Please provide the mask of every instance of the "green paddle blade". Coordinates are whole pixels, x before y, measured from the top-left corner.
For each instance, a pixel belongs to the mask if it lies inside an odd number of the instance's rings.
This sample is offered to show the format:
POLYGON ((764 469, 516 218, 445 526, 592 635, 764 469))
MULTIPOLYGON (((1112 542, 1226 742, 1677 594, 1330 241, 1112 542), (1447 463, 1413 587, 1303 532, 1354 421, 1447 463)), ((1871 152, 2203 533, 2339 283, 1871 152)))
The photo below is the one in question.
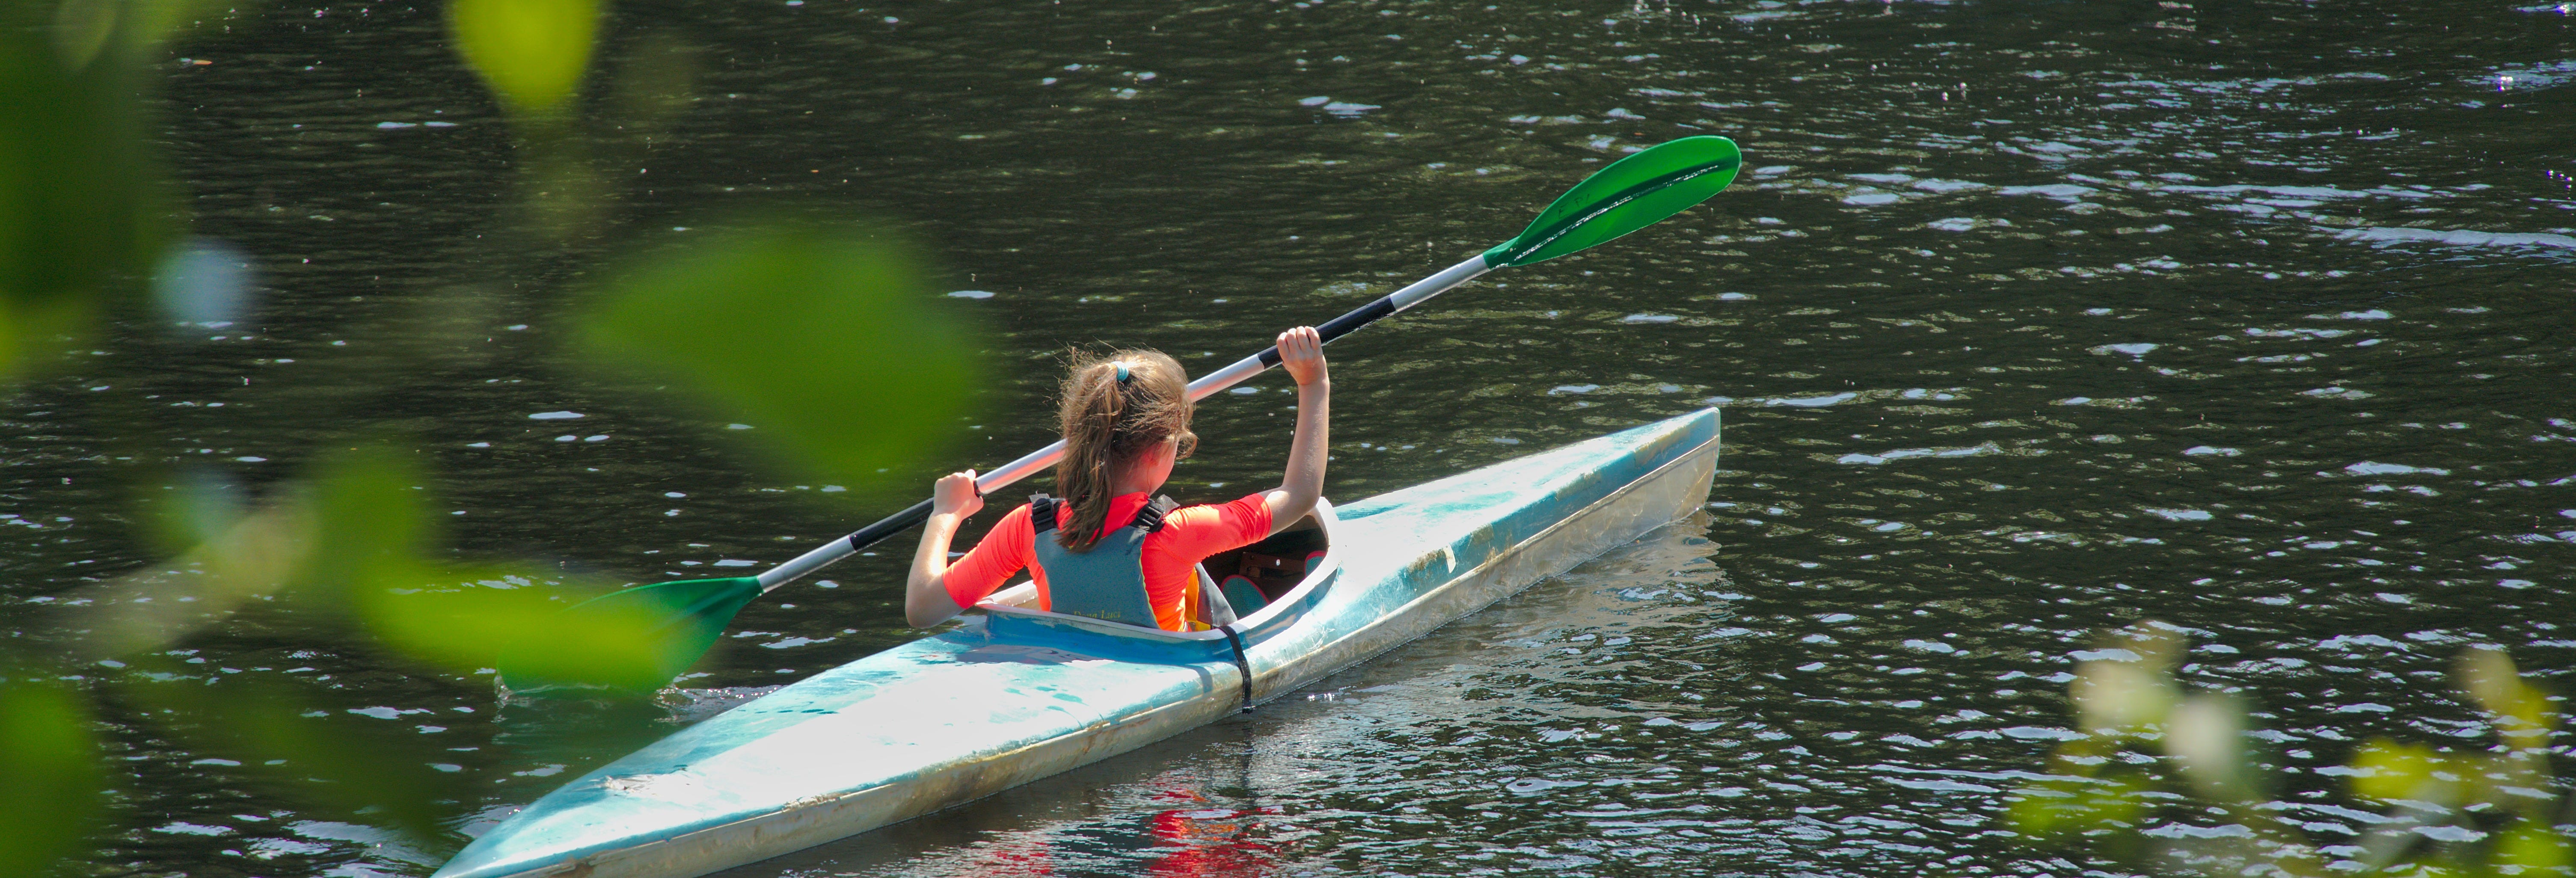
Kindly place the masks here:
POLYGON ((547 634, 516 644, 500 655, 501 684, 517 693, 651 695, 682 673, 715 643, 738 610, 763 593, 758 581, 750 576, 655 583, 612 592, 563 610, 547 634))
POLYGON ((1696 205, 1727 187, 1738 173, 1743 159, 1736 144, 1723 136, 1695 136, 1667 142, 1624 158, 1595 173, 1552 203, 1520 235, 1483 253, 1486 264, 1497 268, 1533 264, 1616 239, 1696 205))

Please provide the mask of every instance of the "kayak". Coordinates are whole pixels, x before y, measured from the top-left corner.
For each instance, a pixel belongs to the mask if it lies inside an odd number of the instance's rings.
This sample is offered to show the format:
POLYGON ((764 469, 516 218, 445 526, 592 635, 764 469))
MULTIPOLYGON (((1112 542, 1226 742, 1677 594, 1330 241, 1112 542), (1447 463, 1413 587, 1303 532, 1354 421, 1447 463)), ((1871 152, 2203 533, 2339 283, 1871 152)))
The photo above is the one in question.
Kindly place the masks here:
POLYGON ((1205 560, 1203 570, 1232 571, 1226 592, 1248 595, 1237 620, 1210 631, 1171 632, 1035 610, 1027 584, 999 591, 950 629, 828 670, 709 719, 569 782, 491 828, 440 869, 433 878, 686 878, 747 864, 931 813, 1148 745, 1290 692, 1422 635, 1701 508, 1710 490, 1719 451, 1720 415, 1707 409, 1335 507, 1324 501, 1310 517, 1257 544, 1205 560))

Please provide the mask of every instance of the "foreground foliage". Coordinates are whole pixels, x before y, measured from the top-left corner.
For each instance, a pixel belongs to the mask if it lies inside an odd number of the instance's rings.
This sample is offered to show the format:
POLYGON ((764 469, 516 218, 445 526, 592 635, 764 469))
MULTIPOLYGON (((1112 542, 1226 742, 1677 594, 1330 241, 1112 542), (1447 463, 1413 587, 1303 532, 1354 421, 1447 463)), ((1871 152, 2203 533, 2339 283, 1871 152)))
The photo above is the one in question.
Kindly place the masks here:
MULTIPOLYGON (((312 708, 323 700, 302 684, 188 676, 170 653, 191 638, 241 627, 283 632, 301 642, 376 652, 455 679, 474 680, 511 649, 558 677, 622 687, 667 671, 673 648, 659 618, 592 616, 570 625, 556 611, 618 583, 563 577, 551 563, 458 557, 442 538, 419 443, 362 403, 346 413, 347 434, 322 438, 296 476, 251 490, 219 467, 170 458, 135 465, 136 516, 164 554, 160 563, 22 603, 10 627, 37 634, 0 644, 0 878, 48 873, 94 850, 108 788, 126 778, 102 759, 103 718, 240 765, 242 779, 313 812, 387 829, 427 852, 455 847, 453 820, 471 801, 457 777, 432 771, 421 748, 312 708)), ((932 271, 910 242, 878 225, 751 214, 716 219, 701 244, 631 241, 603 259, 566 242, 608 239, 608 182, 596 166, 689 107, 694 55, 664 35, 635 40, 596 107, 582 102, 607 13, 596 0, 460 0, 448 6, 452 45, 493 90, 515 133, 520 196, 499 222, 482 275, 453 278, 415 304, 428 339, 403 355, 417 359, 470 333, 498 295, 532 297, 531 309, 561 314, 564 362, 612 386, 667 388, 673 406, 758 430, 712 430, 781 477, 866 487, 948 439, 975 376, 968 329, 941 307, 932 271), (576 288, 499 292, 564 261, 604 261, 606 280, 576 288), (874 379, 899 363, 904 381, 874 379)), ((273 11, 197 0, 0 0, 0 392, 61 372, 69 356, 159 328, 181 344, 257 314, 256 255, 188 234, 176 190, 151 154, 150 67, 211 26, 273 11)), ((408 378, 402 367, 338 377, 342 388, 397 395, 408 378)))
POLYGON ((2576 798, 2560 793, 2549 763, 2550 741, 2562 717, 2548 694, 2524 681, 2504 651, 2476 646, 2459 654, 2453 684, 2494 731, 2496 744, 2478 753, 2374 739, 2358 747, 2344 769, 2353 796, 2381 809, 2382 817, 2352 844, 2321 843, 2280 813, 2287 804, 2270 798, 2245 702, 2230 694, 2184 691, 2171 674, 2188 646, 2178 628, 2148 621, 2109 635, 2105 646, 2080 663, 2069 689, 2079 735, 2052 752, 2045 777, 2020 789, 2008 802, 2009 823, 2025 838, 2044 846, 2084 848, 2113 859, 2167 871, 2209 875, 2576 875, 2576 842, 2559 827, 2576 821, 2576 798), (2205 832, 2151 832, 2151 824, 2198 823, 2197 812, 2221 823, 2205 832))

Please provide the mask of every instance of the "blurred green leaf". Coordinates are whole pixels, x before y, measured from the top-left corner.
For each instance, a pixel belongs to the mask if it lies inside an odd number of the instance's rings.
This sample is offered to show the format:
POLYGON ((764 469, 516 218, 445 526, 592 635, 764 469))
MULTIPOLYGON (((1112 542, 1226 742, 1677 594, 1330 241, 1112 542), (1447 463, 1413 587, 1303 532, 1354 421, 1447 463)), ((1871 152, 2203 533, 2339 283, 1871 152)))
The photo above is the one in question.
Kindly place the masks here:
POLYGON ((2069 683, 2069 694, 2076 707, 2079 730, 2093 734, 2137 734, 2162 724, 2179 697, 2179 691, 2162 671, 2138 660, 2096 660, 2079 663, 2075 679, 2069 683))
POLYGON ((904 470, 924 453, 945 443, 979 388, 974 335, 939 299, 910 249, 890 239, 799 226, 730 234, 621 274, 582 318, 577 337, 592 366, 624 377, 649 378, 684 391, 724 420, 752 425, 747 433, 795 477, 857 485, 877 481, 880 469, 904 470))
POLYGON ((2240 804, 2256 798, 2259 786, 2245 749, 2246 712, 2242 705, 2228 696, 2202 693, 2189 696, 2169 713, 2163 740, 2168 754, 2180 764, 2185 778, 2203 798, 2217 803, 2240 804))
POLYGON ((503 685, 514 691, 533 693, 568 691, 590 694, 599 689, 643 698, 661 690, 715 645, 738 609, 763 593, 755 577, 734 577, 644 584, 600 596, 572 608, 506 649, 499 666, 503 685))
POLYGON ((83 659, 107 658, 157 648, 223 618, 247 602, 278 592, 288 585, 310 557, 310 517, 300 504, 280 504, 234 519, 218 535, 162 564, 151 566, 111 581, 80 587, 56 611, 67 628, 89 632, 73 652, 83 659))
POLYGON ((2502 650, 2473 647, 2461 652, 2454 662, 2453 681, 2474 704, 2491 713, 2505 713, 2523 687, 2516 666, 2502 650))
POLYGON ((368 588, 382 584, 414 586, 430 536, 426 475, 418 464, 417 455, 380 442, 365 442, 327 456, 317 465, 311 484, 315 551, 309 577, 317 585, 340 588, 368 588))
POLYGON ((665 685, 703 652, 703 645, 683 642, 665 614, 634 606, 603 612, 566 613, 582 592, 490 570, 435 578, 476 580, 462 585, 367 590, 358 607, 377 638, 413 658, 463 673, 494 667, 509 668, 513 688, 532 686, 536 681, 604 687, 649 694, 665 685), (528 584, 509 588, 512 577, 528 584))
POLYGON ((2015 832, 2036 840, 2065 844, 2079 837, 2104 833, 2125 834, 2135 830, 2146 808, 2141 794, 2150 787, 2134 773, 2118 772, 2101 779, 2052 776, 2023 787, 2008 804, 2007 817, 2015 832))
POLYGON ((200 465, 165 470, 148 461, 136 464, 147 473, 136 481, 130 507, 140 513, 143 535, 154 549, 163 554, 178 554, 219 538, 247 513, 243 488, 222 470, 200 465))
POLYGON ((151 532, 171 541, 196 541, 173 558, 107 582, 83 586, 55 612, 67 628, 88 632, 73 652, 85 659, 124 656, 165 645, 224 618, 245 604, 300 588, 309 596, 330 605, 371 588, 415 586, 438 579, 437 568, 423 559, 430 542, 429 511, 415 454, 375 442, 358 442, 345 451, 323 455, 300 486, 289 486, 282 496, 246 513, 232 488, 210 473, 198 472, 150 505, 151 532))
POLYGON ((2140 735, 2159 727, 2181 695, 2168 673, 2185 645, 2179 632, 2164 623, 2149 621, 2134 624, 2103 639, 2101 651, 2108 656, 2079 662, 2075 679, 2069 683, 2069 695, 2076 708, 2078 730, 2095 735, 2140 735))
POLYGON ((457 49, 469 65, 487 81, 508 109, 527 116, 550 116, 564 109, 564 104, 576 93, 591 55, 601 13, 599 0, 453 0, 449 6, 450 23, 457 49))
POLYGON ((148 63, 147 54, 205 14, 229 14, 231 9, 218 13, 215 0, 58 0, 51 18, 53 41, 61 63, 69 70, 84 71, 105 56, 110 64, 131 66, 148 63))
POLYGON ((2486 716, 2510 749, 2519 750, 2545 748, 2559 721, 2559 715, 2545 692, 2524 682, 2516 666, 2505 652, 2496 649, 2472 648, 2463 651, 2455 662, 2453 681, 2486 716))
MULTIPOLYGON (((43 2, 0 3, 0 382, 21 379, 60 346, 58 337, 83 338, 103 305, 131 296, 143 269, 167 236, 168 218, 179 214, 163 192, 160 171, 149 162, 138 95, 143 85, 140 67, 127 62, 71 66, 56 43, 58 7, 43 2)), ((96 39, 100 11, 69 10, 76 50, 96 39)), ((110 20, 111 33, 157 33, 148 20, 121 26, 110 20)))
POLYGON ((140 66, 152 63, 151 53, 167 41, 185 39, 193 31, 204 26, 206 19, 227 20, 239 10, 223 0, 127 0, 127 8, 123 15, 130 29, 129 43, 130 59, 127 63, 140 66))
POLYGON ((2489 864, 2496 875, 2559 878, 2576 875, 2576 843, 2543 820, 2525 819, 2497 836, 2493 844, 2489 864))
POLYGON ((2550 695, 2527 683, 2503 651, 2484 648, 2466 650, 2455 667, 2454 681, 2497 731, 2504 747, 2485 753, 2447 753, 2428 746, 2375 738, 2356 750, 2348 766, 2352 794, 2389 807, 2389 815, 2353 846, 2319 846, 2302 831, 2306 824, 2276 815, 2281 803, 2266 801, 2267 776, 2249 753, 2246 708, 2231 695, 2205 692, 2183 696, 2171 673, 2188 646, 2175 627, 2150 621, 2121 630, 2079 664, 2069 691, 2083 734, 2053 749, 2046 778, 2024 787, 2007 801, 2006 816, 2017 833, 2046 846, 2084 846, 2117 860, 2131 860, 2119 851, 2155 848, 2164 869, 2204 875, 2576 875, 2576 847, 2552 825, 2562 786, 2552 779, 2549 742, 2561 718, 2550 695), (2215 806, 2197 809, 2231 818, 2248 833, 2149 839, 2134 828, 2157 799, 2215 806), (2130 770, 2150 744, 2159 744, 2193 796, 2166 792, 2154 779, 2130 770), (2511 821, 2482 845, 2458 843, 2433 828, 2468 829, 2495 825, 2499 816, 2511 821))
POLYGON ((0 783, 0 878, 19 878, 47 873, 79 847, 101 809, 102 769, 88 711, 79 696, 54 686, 26 680, 12 675, 0 681, 0 765, 5 765, 0 783))
POLYGON ((74 652, 83 659, 129 656, 166 645, 225 617, 251 599, 295 590, 347 615, 381 644, 424 664, 464 675, 499 665, 502 653, 516 650, 525 666, 549 679, 653 692, 694 661, 716 633, 674 624, 658 604, 567 616, 565 610, 606 589, 499 565, 461 566, 436 555, 435 521, 416 454, 382 442, 362 442, 323 457, 290 499, 244 515, 232 487, 203 473, 149 505, 170 537, 196 542, 170 561, 109 582, 82 587, 57 615, 64 627, 88 632, 74 652))
POLYGON ((2350 782, 2354 795, 2383 802, 2416 801, 2445 806, 2459 799, 2458 776, 2451 770, 2447 759, 2427 745, 2404 744, 2385 739, 2373 739, 2359 749, 2349 766, 2353 771, 2350 782))
POLYGON ((133 502, 142 535, 164 558, 107 581, 82 585, 63 595, 46 614, 62 629, 84 634, 64 649, 76 661, 112 658, 163 647, 255 603, 263 603, 286 592, 310 567, 313 524, 308 494, 291 484, 256 502, 220 469, 194 464, 171 471, 144 464, 133 502))
POLYGON ((191 752, 219 755, 243 763, 241 771, 256 782, 341 818, 391 829, 435 850, 454 847, 444 823, 452 805, 465 794, 459 782, 428 767, 424 754, 374 724, 326 714, 290 688, 232 677, 203 680, 186 672, 187 666, 158 662, 139 662, 131 667, 116 692, 159 721, 171 735, 184 739, 191 752))
POLYGON ((315 478, 313 512, 316 531, 313 582, 337 592, 364 627, 382 643, 415 660, 463 675, 500 665, 503 652, 513 652, 519 665, 542 670, 546 678, 652 691, 665 684, 701 652, 667 624, 668 615, 642 606, 622 612, 567 614, 563 611, 602 589, 567 585, 505 566, 459 567, 434 556, 434 517, 416 455, 382 444, 364 444, 326 459, 315 478))
POLYGON ((445 573, 422 566, 406 571, 390 570, 356 594, 353 603, 371 633, 387 645, 420 660, 466 674, 493 666, 503 647, 517 639, 544 631, 546 620, 571 604, 551 589, 531 583, 524 587, 512 587, 501 570, 445 573))
POLYGON ((107 45, 117 26, 121 3, 116 0, 61 0, 56 8, 53 20, 55 45, 67 66, 74 69, 86 68, 107 45))

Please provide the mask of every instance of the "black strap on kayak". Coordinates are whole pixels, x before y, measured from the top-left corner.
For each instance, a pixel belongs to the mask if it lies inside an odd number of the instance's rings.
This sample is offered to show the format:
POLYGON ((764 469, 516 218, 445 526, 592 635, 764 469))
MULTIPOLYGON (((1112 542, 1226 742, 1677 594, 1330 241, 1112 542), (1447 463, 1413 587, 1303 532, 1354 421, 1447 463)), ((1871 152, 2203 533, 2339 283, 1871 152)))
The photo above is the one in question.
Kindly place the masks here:
POLYGON ((1246 649, 1239 632, 1230 624, 1217 628, 1225 634, 1232 648, 1233 659, 1238 669, 1241 683, 1241 712, 1249 712, 1252 708, 1252 675, 1246 656, 1246 649))

